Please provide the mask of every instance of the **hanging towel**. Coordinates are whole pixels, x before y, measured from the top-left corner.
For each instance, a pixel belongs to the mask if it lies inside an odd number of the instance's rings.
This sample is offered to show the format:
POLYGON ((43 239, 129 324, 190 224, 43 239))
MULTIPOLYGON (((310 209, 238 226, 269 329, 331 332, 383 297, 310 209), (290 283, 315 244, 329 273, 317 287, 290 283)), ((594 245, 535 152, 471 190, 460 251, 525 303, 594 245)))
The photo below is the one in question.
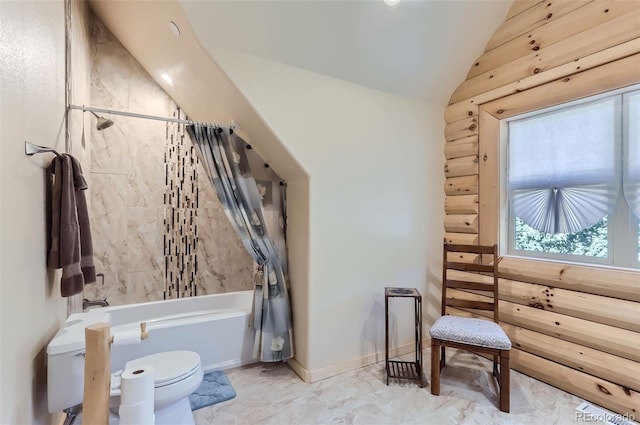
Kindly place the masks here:
POLYGON ((62 268, 61 295, 67 297, 82 292, 84 284, 92 283, 96 281, 95 269, 93 261, 93 251, 87 205, 84 191, 88 188, 79 163, 72 155, 64 154, 53 159, 50 170, 54 175, 54 179, 52 191, 51 244, 49 253, 48 266, 54 269, 62 268))

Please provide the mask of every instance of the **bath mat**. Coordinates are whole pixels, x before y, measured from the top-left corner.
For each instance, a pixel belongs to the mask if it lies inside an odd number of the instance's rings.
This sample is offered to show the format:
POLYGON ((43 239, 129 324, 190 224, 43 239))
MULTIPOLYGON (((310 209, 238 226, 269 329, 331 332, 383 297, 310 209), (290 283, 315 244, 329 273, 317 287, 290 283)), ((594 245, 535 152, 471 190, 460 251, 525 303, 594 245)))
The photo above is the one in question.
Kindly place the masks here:
POLYGON ((197 410, 201 408, 232 399, 236 396, 236 392, 230 383, 226 374, 222 371, 214 371, 205 374, 202 382, 196 391, 189 396, 190 404, 192 410, 197 410))

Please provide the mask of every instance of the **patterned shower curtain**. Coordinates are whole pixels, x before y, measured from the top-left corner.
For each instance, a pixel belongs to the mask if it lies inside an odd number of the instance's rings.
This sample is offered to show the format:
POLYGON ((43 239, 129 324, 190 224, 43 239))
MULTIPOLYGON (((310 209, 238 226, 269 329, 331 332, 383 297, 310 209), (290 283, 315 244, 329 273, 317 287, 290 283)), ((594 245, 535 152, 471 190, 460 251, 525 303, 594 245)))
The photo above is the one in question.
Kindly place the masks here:
POLYGON ((265 362, 283 361, 293 357, 293 346, 291 312, 287 286, 287 257, 285 235, 285 184, 259 157, 245 141, 229 130, 208 124, 197 123, 186 127, 210 180, 213 184, 227 216, 241 239, 243 244, 258 265, 255 281, 253 316, 253 326, 256 331, 253 354, 265 362))

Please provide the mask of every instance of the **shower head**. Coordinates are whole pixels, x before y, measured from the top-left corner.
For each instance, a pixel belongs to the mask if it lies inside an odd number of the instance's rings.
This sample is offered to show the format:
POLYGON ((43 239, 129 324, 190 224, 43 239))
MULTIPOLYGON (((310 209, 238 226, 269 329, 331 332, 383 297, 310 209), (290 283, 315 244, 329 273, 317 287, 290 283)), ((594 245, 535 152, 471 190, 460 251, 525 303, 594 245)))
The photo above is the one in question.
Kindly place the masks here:
POLYGON ((111 119, 107 119, 98 115, 92 111, 88 111, 92 113, 97 119, 96 129, 99 131, 103 130, 112 126, 114 123, 111 119))

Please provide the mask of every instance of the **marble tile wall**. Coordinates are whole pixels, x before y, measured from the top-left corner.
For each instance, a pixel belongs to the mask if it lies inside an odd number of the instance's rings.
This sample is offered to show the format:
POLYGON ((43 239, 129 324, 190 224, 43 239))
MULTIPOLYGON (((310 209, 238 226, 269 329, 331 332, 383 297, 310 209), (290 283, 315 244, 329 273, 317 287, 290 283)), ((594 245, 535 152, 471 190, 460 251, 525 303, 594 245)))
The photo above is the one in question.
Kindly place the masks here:
MULTIPOLYGON (((95 130, 96 119, 87 113, 90 123, 91 138, 90 163, 90 211, 96 268, 98 273, 104 273, 104 286, 100 283, 85 286, 84 297, 90 299, 107 298, 111 305, 116 305, 160 300, 165 297, 164 218, 165 169, 164 156, 167 131, 165 122, 117 116, 111 116, 116 125, 102 131, 95 130)), ((91 74, 91 104, 97 107, 170 117, 177 109, 175 102, 154 82, 152 78, 95 16, 91 14, 90 23, 91 35, 90 44, 92 65, 91 74)), ((198 235, 198 271, 195 281, 197 295, 240 290, 252 288, 253 263, 229 222, 202 168, 199 164, 196 171, 201 201, 196 211, 198 235)))

